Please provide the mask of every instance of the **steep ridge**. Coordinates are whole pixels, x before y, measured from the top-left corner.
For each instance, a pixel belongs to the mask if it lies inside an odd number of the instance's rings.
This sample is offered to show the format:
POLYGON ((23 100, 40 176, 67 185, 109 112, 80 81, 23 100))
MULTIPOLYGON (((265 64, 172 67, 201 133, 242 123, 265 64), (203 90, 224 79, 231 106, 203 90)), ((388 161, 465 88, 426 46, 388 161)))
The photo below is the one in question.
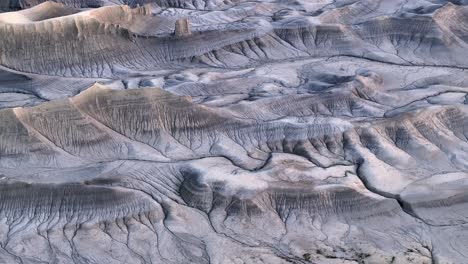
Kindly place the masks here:
MULTIPOLYGON (((168 65, 203 63, 219 67, 243 67, 259 61, 284 59, 304 56, 323 57, 342 55, 360 57, 397 64, 412 65, 437 65, 462 68, 466 67, 466 60, 463 56, 466 45, 464 38, 466 31, 461 25, 455 28, 438 18, 445 12, 456 12, 461 16, 468 9, 448 3, 431 16, 415 14, 408 16, 401 14, 372 18, 356 24, 344 24, 345 18, 330 24, 324 13, 315 20, 301 16, 283 16, 272 22, 266 21, 256 12, 247 19, 228 24, 210 24, 211 28, 206 28, 207 24, 195 24, 192 30, 194 34, 182 38, 171 35, 174 29, 174 18, 163 15, 151 15, 154 9, 149 6, 134 9, 115 7, 104 7, 103 10, 87 11, 72 15, 37 21, 22 14, 7 13, 0 15, 0 34, 8 36, 2 39, 1 64, 9 68, 25 72, 61 76, 86 77, 111 77, 138 70, 153 70, 168 65), (14 25, 8 17, 16 16, 23 23, 14 25), (53 46, 47 45, 51 41, 55 42, 53 46), (33 20, 29 23, 24 23, 26 19, 33 20), (141 23, 148 26, 140 27, 141 23), (457 11, 443 11, 449 9, 457 11), (8 47, 20 47, 14 49, 8 47)), ((42 9, 58 5, 49 3, 36 7, 42 9)), ((214 23, 207 20, 198 20, 197 23, 214 23)), ((67 13, 75 11, 65 9, 67 13)))
MULTIPOLYGON (((127 5, 133 7, 141 6, 147 4, 154 4, 164 8, 169 7, 199 10, 213 10, 222 9, 231 6, 235 3, 242 2, 238 0, 234 1, 206 0, 199 1, 193 0, 52 0, 55 2, 77 8, 94 8, 111 5, 127 5)), ((51 0, 8 0, 0 5, 0 11, 9 11, 30 8, 51 0)))
MULTIPOLYGON (((61 76, 88 77, 111 77, 117 75, 119 71, 151 70, 160 67, 162 63, 175 62, 179 60, 202 54, 210 50, 214 47, 221 47, 262 33, 261 22, 240 23, 228 26, 223 33, 223 39, 219 38, 221 32, 212 30, 195 34, 187 38, 180 38, 168 35, 159 37, 137 35, 117 24, 99 22, 99 14, 95 20, 92 11, 89 17, 86 12, 69 16, 26 24, 17 24, 5 23, 0 25, 4 35, 9 37, 3 38, 2 53, 3 65, 13 69, 33 73, 61 76), (26 56, 30 59, 20 63, 16 58, 26 56), (41 53, 34 53, 34 47, 41 47, 41 53), (205 46, 206 40, 211 40, 210 47, 205 46), (55 42, 53 46, 47 45, 51 41, 55 42), (23 43, 22 39, 30 39, 23 43), (49 54, 46 57, 40 54, 49 54), (68 54, 77 54, 72 57, 68 54), (20 47, 12 49, 7 47, 20 47)), ((133 12, 127 8, 125 12, 133 12)))
MULTIPOLYGON (((82 232, 81 223, 87 223, 94 232, 105 232, 112 237, 121 231, 107 229, 109 225, 117 225, 132 215, 138 229, 149 228, 158 236, 171 231, 181 263, 191 258, 185 251, 202 250, 199 262, 206 262, 208 257, 221 257, 204 247, 226 238, 251 254, 259 243, 265 248, 264 254, 293 260, 317 248, 316 260, 339 257, 354 260, 365 258, 390 262, 393 258, 404 259, 409 255, 417 262, 424 262, 432 255, 426 250, 440 243, 428 228, 448 225, 427 212, 437 206, 465 206, 465 200, 449 192, 440 197, 433 196, 431 191, 418 186, 427 180, 435 181, 434 172, 465 171, 468 113, 466 106, 443 106, 423 108, 415 113, 406 113, 386 120, 349 122, 335 118, 310 118, 306 124, 280 120, 260 123, 228 115, 220 109, 194 104, 187 98, 177 96, 156 88, 117 91, 96 84, 75 98, 47 103, 34 107, 0 111, 4 123, 1 143, 10 143, 2 147, 2 173, 9 176, 3 179, 2 187, 12 190, 19 204, 13 206, 8 198, 2 200, 2 211, 22 231, 9 234, 6 242, 36 233, 31 223, 37 223, 51 230, 76 223, 73 232, 82 232), (319 217, 319 229, 307 231, 313 238, 316 231, 329 236, 327 246, 318 240, 298 239, 299 223, 311 216, 319 217), (413 249, 401 256, 402 248, 388 249, 388 241, 364 247, 356 245, 364 238, 362 232, 366 232, 366 241, 381 241, 380 231, 396 233, 389 239, 413 249), (205 227, 195 232, 186 229, 183 220, 171 214, 190 214, 189 220, 199 218, 205 227), (417 244, 405 242, 402 234, 414 229, 415 235, 425 237, 417 244), (40 207, 61 199, 60 206, 43 216, 40 207), (49 182, 61 182, 56 191, 46 191, 50 198, 42 198, 43 188, 51 188, 49 182), (142 196, 146 199, 122 198, 123 206, 107 190, 118 195, 142 196), (95 199, 103 199, 105 213, 94 206, 95 199), (81 194, 65 193, 72 204, 60 198, 68 188, 81 194), (76 177, 68 178, 58 172, 71 170, 76 177), (268 216, 272 229, 259 224, 268 216), (190 245, 179 240, 187 235, 192 236, 190 245), (25 185, 26 181, 31 191, 20 191, 25 185), (427 164, 427 153, 431 153, 432 160, 427 164), (416 197, 411 188, 419 188, 416 197), (343 233, 335 228, 343 224, 343 233), (327 224, 335 227, 327 232, 327 224), (36 211, 23 211, 34 207, 36 211), (457 137, 441 136, 450 134, 457 137)), ((74 258, 82 254, 96 254, 107 259, 107 255, 99 248, 92 252, 72 244, 70 249, 81 253, 66 256, 74 258)), ((136 261, 134 250, 129 244, 121 253, 136 261)), ((464 223, 463 219, 454 214, 448 223, 464 223)), ((24 254, 6 247, 12 255, 27 258, 24 254)), ((451 253, 437 252, 437 258, 446 259, 451 253)), ((465 174, 454 174, 454 180, 464 179, 465 174)), ((39 234, 39 239, 55 243, 39 234)))
POLYGON ((20 23, 28 23, 50 19, 73 14, 79 12, 79 10, 71 8, 52 2, 46 2, 30 9, 15 12, 11 12, 7 13, 1 15, 1 22, 6 23, 13 23, 11 24, 20 23))
POLYGON ((0 14, 0 251, 0 263, 466 263, 468 163, 468 75, 466 71, 466 1, 386 1, 382 0, 296 1, 123 1, 67 0, 51 2, 25 0, 0 2, 0 10, 25 9, 0 14), (177 34, 176 24, 186 27, 177 34))

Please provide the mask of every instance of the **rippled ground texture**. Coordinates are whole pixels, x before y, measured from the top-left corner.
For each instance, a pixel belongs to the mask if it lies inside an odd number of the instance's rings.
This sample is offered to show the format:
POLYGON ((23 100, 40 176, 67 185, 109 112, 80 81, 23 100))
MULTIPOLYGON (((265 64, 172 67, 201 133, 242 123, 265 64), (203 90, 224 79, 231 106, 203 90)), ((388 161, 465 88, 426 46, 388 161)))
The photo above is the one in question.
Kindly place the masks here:
POLYGON ((244 1, 240 0, 61 0, 46 2, 39 0, 1 0, 0 5, 0 207, 0 263, 410 263, 468 263, 468 2, 435 0, 295 0, 244 1))

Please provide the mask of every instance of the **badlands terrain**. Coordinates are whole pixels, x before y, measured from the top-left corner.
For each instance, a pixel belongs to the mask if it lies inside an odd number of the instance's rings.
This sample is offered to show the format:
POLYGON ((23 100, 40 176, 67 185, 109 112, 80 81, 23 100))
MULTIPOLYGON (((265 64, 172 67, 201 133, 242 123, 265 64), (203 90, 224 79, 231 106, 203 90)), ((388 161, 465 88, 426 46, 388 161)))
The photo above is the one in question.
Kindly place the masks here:
POLYGON ((78 263, 89 264, 118 263, 233 263, 468 263, 468 0, 58 0, 0 0, 0 263, 78 263))

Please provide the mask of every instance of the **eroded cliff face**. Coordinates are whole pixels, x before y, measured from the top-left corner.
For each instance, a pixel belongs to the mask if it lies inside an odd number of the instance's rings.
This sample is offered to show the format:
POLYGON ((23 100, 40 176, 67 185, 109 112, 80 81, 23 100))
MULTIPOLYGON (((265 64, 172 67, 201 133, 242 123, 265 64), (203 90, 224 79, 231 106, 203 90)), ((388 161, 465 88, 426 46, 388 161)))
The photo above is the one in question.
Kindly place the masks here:
POLYGON ((467 263, 468 237, 468 98, 467 7, 463 1, 144 1, 62 1, 50 2, 19 0, 0 4, 6 10, 16 5, 20 11, 0 13, 0 263, 467 263))

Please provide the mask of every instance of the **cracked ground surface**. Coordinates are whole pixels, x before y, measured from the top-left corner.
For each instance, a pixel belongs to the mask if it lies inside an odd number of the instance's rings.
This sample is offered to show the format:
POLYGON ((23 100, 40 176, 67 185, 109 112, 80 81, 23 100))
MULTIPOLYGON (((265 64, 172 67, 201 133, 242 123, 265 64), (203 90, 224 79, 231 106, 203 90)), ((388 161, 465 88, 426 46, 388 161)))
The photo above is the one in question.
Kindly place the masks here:
POLYGON ((0 263, 362 263, 468 263, 468 1, 418 0, 334 0, 261 1, 179 0, 7 0, 0 3, 0 101, 0 263), (191 30, 180 35, 174 34, 175 24, 185 25, 186 18, 191 30))

